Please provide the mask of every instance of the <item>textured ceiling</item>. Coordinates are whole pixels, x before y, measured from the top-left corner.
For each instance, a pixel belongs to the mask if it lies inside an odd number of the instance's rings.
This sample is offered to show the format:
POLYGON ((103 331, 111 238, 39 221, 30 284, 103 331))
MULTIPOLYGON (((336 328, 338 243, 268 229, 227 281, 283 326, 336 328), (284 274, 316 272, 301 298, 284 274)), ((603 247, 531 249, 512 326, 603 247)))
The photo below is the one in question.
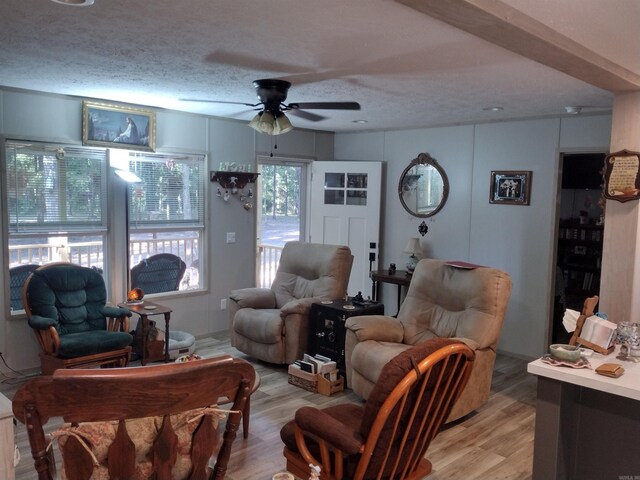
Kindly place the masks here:
MULTIPOLYGON (((185 98, 255 103, 252 81, 261 78, 280 78, 293 82, 287 102, 333 101, 358 101, 362 111, 312 111, 329 117, 317 123, 291 116, 296 127, 343 132, 407 128, 509 119, 564 115, 566 105, 586 106, 583 113, 611 109, 613 94, 521 56, 434 19, 407 6, 388 0, 98 0, 90 7, 65 6, 46 0, 1 0, 0 5, 0 86, 55 93, 247 120, 255 113, 240 105, 180 101, 185 98), (490 113, 482 108, 498 105, 504 110, 490 113), (367 124, 352 123, 362 118, 367 124)), ((634 73, 640 74, 640 36, 634 33, 640 21, 640 3, 636 0, 507 0, 510 5, 634 73)))

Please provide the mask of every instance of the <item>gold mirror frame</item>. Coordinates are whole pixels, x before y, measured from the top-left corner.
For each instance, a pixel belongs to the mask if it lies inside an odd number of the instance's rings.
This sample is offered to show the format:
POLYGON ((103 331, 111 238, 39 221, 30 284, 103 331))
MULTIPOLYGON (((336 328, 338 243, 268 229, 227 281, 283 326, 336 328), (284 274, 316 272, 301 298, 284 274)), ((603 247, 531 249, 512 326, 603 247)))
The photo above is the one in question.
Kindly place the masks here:
POLYGON ((448 178, 444 170, 435 159, 427 153, 420 153, 404 170, 400 178, 398 186, 398 194, 402 205, 407 212, 414 216, 422 218, 427 218, 432 216, 439 212, 444 206, 448 198, 449 190, 449 183, 448 178), (431 167, 439 174, 439 178, 431 179, 437 182, 436 187, 442 189, 439 200, 437 203, 435 201, 427 204, 426 208, 420 209, 416 206, 415 210, 410 207, 407 202, 405 196, 413 195, 417 197, 416 193, 422 182, 420 181, 422 174, 418 172, 420 166, 431 167))

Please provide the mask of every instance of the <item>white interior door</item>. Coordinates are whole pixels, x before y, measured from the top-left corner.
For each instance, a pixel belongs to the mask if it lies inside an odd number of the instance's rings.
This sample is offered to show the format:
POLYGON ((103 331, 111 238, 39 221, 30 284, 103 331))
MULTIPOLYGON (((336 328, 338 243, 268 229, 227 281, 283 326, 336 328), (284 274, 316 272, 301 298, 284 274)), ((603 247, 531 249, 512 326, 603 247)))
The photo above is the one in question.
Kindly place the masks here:
POLYGON ((376 269, 378 256, 381 191, 381 162, 369 162, 317 161, 312 164, 311 196, 310 207, 310 241, 316 243, 348 245, 354 257, 353 265, 348 290, 349 295, 354 296, 360 291, 366 299, 371 290, 370 269, 376 269))

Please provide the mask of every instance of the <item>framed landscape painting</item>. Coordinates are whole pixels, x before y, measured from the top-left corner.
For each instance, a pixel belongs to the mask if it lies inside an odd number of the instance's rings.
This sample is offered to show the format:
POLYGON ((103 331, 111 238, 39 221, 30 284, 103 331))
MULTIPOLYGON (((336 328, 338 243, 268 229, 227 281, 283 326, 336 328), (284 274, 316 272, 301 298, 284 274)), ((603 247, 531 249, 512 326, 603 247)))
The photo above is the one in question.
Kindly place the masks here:
POLYGON ((530 199, 531 178, 532 171, 492 171, 491 176, 490 197, 489 199, 490 203, 496 203, 514 205, 529 205, 530 199))
POLYGON ((154 111, 138 108, 83 101, 82 137, 84 145, 91 145, 112 148, 123 148, 136 150, 155 151, 156 116, 154 111))

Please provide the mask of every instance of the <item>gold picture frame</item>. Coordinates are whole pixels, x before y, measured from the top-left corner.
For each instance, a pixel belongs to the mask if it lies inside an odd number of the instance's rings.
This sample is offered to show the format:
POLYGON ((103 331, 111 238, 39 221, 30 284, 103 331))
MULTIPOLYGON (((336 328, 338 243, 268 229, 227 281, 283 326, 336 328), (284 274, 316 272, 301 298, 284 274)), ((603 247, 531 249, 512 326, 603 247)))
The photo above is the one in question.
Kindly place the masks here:
POLYGON ((90 145, 111 148, 123 148, 132 150, 155 151, 156 132, 156 113, 151 110, 141 108, 87 101, 83 101, 82 126, 82 139, 83 145, 90 145))
POLYGON ((532 171, 491 171, 491 181, 489 202, 495 204, 520 205, 529 205, 530 201, 531 181, 532 171))

